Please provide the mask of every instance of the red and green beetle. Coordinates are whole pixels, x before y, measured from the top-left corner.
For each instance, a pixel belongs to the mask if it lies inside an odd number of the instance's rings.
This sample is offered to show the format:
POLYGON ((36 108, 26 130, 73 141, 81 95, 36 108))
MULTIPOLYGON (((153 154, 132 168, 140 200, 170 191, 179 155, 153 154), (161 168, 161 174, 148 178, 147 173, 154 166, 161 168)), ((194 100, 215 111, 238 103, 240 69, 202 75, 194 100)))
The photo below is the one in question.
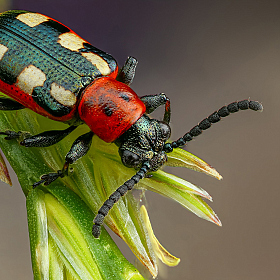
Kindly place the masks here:
MULTIPOLYGON (((78 137, 67 154, 63 168, 56 172, 43 175, 40 180, 32 185, 36 187, 41 184, 47 185, 60 177, 66 176, 70 165, 88 152, 94 134, 106 142, 114 142, 119 148, 119 154, 124 165, 136 169, 135 175, 118 188, 103 204, 94 220, 93 235, 98 238, 105 217, 116 202, 150 172, 156 171, 166 162, 168 153, 174 149, 183 146, 223 117, 240 110, 251 109, 257 111, 262 110, 262 105, 255 101, 246 100, 235 102, 223 107, 206 118, 176 141, 168 142, 171 132, 169 125, 170 117, 170 101, 164 93, 139 97, 130 87, 134 77, 137 60, 130 56, 119 71, 116 62, 112 56, 94 47, 67 27, 50 17, 38 13, 16 10, 0 13, 0 90, 13 99, 0 98, 0 110, 19 110, 27 107, 39 114, 54 120, 69 123, 68 129, 47 131, 37 135, 25 138, 21 143, 24 147, 46 147, 57 143, 78 127, 80 123, 85 123, 91 128, 89 132, 78 137), (161 105, 165 105, 165 113, 162 121, 153 119, 148 115, 161 105)), ((1 133, 7 140, 21 137, 22 132, 6 131, 1 133)))

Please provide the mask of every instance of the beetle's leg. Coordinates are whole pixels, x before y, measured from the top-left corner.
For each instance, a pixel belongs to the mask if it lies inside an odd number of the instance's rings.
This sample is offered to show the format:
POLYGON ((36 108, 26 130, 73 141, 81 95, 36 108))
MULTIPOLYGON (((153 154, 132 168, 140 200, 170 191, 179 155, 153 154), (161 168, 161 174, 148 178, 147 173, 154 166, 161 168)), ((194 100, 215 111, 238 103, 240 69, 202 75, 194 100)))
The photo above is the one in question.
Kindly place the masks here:
POLYGON ((57 143, 60 141, 73 131, 77 126, 70 126, 70 127, 64 130, 60 130, 46 131, 42 133, 32 136, 27 132, 22 132, 20 131, 18 132, 7 130, 4 132, 0 132, 0 135, 6 135, 5 140, 18 139, 23 137, 25 139, 19 143, 26 147, 47 147, 57 143))
POLYGON ((48 185, 60 177, 62 177, 61 178, 69 174, 68 173, 69 165, 73 163, 83 156, 87 153, 90 147, 94 133, 91 131, 87 133, 80 136, 76 139, 72 145, 70 150, 67 154, 65 158, 65 162, 63 167, 62 170, 58 170, 56 173, 52 173, 46 174, 41 176, 41 180, 33 184, 33 188, 35 188, 41 184, 44 183, 44 185, 48 185))
POLYGON ((132 82, 135 75, 135 72, 138 61, 133 57, 128 57, 124 65, 121 69, 116 78, 119 81, 125 84, 130 85, 132 82))
POLYGON ((125 195, 128 191, 133 189, 133 188, 139 181, 145 177, 150 168, 150 164, 149 162, 145 162, 137 173, 133 176, 122 185, 113 193, 110 196, 103 204, 98 211, 98 213, 95 218, 93 222, 94 224, 92 229, 92 233, 95 238, 99 238, 101 231, 101 227, 104 221, 104 219, 107 215, 109 211, 113 206, 120 198, 120 197, 125 195))
POLYGON ((26 138, 22 141, 21 140, 20 144, 26 147, 47 147, 57 143, 63 139, 75 129, 78 127, 76 126, 71 126, 64 130, 58 130, 46 131, 42 133, 26 138))
POLYGON ((217 122, 221 120, 222 117, 226 117, 227 116, 231 113, 237 112, 240 110, 245 110, 250 109, 256 111, 262 111, 263 109, 263 105, 256 101, 244 100, 243 101, 235 102, 231 103, 228 105, 221 108, 213 113, 208 117, 203 120, 197 125, 194 127, 182 137, 177 140, 170 143, 166 143, 164 146, 163 150, 167 153, 172 152, 173 148, 176 148, 184 145, 195 137, 201 134, 203 130, 205 130, 209 128, 212 124, 217 122))
POLYGON ((170 104, 170 99, 163 93, 159 93, 161 94, 143 96, 143 97, 140 98, 143 103, 145 104, 146 108, 146 113, 150 114, 151 113, 159 107, 165 104, 165 110, 164 117, 163 121, 169 125, 171 113, 170 104))
POLYGON ((165 110, 163 121, 168 124, 170 123, 171 114, 170 99, 167 97, 166 97, 165 110))
POLYGON ((0 100, 0 110, 8 110, 6 111, 13 110, 17 110, 24 109, 25 107, 25 106, 21 104, 14 100, 7 98, 1 97, 0 100))
POLYGON ((4 139, 7 140, 18 139, 25 135, 28 137, 31 135, 27 132, 17 131, 19 132, 8 130, 4 131, 6 132, 0 132, 0 135, 5 135, 4 139))

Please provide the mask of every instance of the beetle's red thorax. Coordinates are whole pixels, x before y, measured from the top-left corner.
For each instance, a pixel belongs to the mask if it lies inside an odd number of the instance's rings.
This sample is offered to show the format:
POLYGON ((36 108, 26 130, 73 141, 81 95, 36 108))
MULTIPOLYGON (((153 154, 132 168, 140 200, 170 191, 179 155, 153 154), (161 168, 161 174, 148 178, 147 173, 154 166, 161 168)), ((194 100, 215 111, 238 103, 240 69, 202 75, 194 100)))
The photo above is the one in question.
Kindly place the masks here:
POLYGON ((104 77, 97 79, 85 89, 79 103, 78 109, 80 117, 98 137, 107 142, 113 142, 128 129, 144 114, 146 109, 144 104, 133 90, 128 86, 110 77, 104 77))

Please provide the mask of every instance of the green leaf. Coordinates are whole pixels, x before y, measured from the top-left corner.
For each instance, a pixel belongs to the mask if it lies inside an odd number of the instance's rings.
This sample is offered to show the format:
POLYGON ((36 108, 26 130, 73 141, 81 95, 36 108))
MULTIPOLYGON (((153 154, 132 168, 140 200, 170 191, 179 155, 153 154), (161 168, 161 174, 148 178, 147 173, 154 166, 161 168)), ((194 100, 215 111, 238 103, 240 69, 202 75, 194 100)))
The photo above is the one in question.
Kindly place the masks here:
POLYGON ((83 201, 72 191, 68 188, 60 184, 55 184, 46 190, 37 188, 28 195, 27 200, 27 205, 33 267, 34 275, 34 279, 46 279, 49 277, 55 279, 69 279, 64 277, 58 278, 58 275, 65 275, 70 272, 72 279, 82 279, 86 280, 95 279, 144 279, 136 270, 123 256, 111 238, 107 233, 103 233, 102 237, 98 240, 93 237, 90 230, 93 218, 93 214, 83 201))

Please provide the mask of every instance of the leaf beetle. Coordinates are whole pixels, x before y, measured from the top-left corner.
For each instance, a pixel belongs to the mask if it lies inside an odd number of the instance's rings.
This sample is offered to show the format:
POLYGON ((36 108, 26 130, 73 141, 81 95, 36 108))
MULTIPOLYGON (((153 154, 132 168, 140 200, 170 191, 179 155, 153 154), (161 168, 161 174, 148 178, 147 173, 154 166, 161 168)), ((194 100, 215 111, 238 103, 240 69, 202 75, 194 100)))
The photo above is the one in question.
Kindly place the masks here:
MULTIPOLYGON (((34 188, 42 184, 47 185, 59 178, 66 176, 70 165, 86 154, 90 147, 93 135, 97 136, 107 142, 114 142, 119 148, 119 154, 124 165, 136 169, 135 175, 118 188, 103 204, 95 217, 92 232, 95 237, 99 237, 104 219, 114 204, 150 172, 158 170, 166 161, 168 154, 175 148, 181 147, 222 118, 240 110, 250 109, 261 112, 262 106, 259 102, 247 100, 232 103, 219 109, 198 124, 176 141, 167 142, 171 134, 170 123, 170 99, 163 93, 139 97, 130 87, 134 77, 137 64, 137 60, 130 56, 119 71, 117 63, 112 56, 92 46, 70 29, 52 18, 38 13, 18 10, 0 13, 0 90, 13 99, 0 98, 0 110, 17 110, 28 108, 39 114, 51 119, 69 124, 68 129, 47 131, 36 135, 26 137, 20 144, 26 147, 47 147, 59 142, 74 130, 82 123, 86 123, 91 130, 76 139, 66 156, 64 166, 56 172, 43 175, 40 181, 33 183, 34 188), (166 107, 162 122, 151 118, 149 114, 162 105, 166 107)), ((5 140, 19 138, 23 132, 6 131, 0 133, 6 136, 5 140)))

